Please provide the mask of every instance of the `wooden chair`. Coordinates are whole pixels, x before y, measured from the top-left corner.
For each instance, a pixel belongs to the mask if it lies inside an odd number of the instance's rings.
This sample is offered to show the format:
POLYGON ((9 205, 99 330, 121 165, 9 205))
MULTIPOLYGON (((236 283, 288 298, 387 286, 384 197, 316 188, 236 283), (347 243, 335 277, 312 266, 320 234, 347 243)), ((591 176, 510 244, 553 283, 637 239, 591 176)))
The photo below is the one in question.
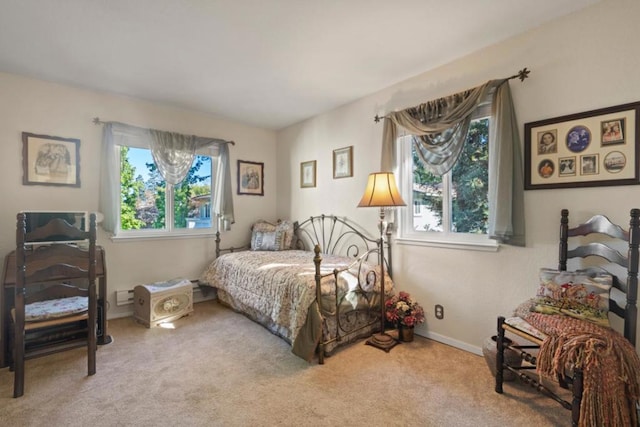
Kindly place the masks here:
MULTIPOLYGON (((589 267, 584 270, 590 274, 605 271, 612 275, 613 287, 619 290, 625 298, 624 307, 613 298, 609 298, 609 313, 621 318, 624 324, 623 336, 635 347, 637 318, 636 302, 637 298, 640 235, 640 209, 632 209, 630 213, 630 223, 628 231, 610 222, 608 218, 600 215, 594 216, 585 223, 569 229, 568 210, 562 209, 561 216, 558 271, 567 271, 567 261, 572 258, 581 259, 591 257, 588 262, 589 267), (625 247, 627 254, 623 255, 616 248, 616 242, 625 247), (569 250, 569 238, 575 247, 569 250), (599 260, 604 267, 593 265, 599 260), (615 275, 616 271, 625 273, 615 275)), ((559 395, 525 372, 536 369, 537 353, 544 341, 544 335, 518 325, 519 318, 506 319, 498 317, 498 329, 495 392, 503 393, 504 369, 513 372, 521 380, 530 385, 538 391, 550 397, 572 412, 572 425, 578 425, 583 394, 583 370, 575 367, 565 375, 558 375, 558 383, 560 387, 572 390, 572 402, 563 399, 559 395), (521 366, 510 366, 505 362, 504 352, 508 349, 514 349, 526 363, 521 366), (504 335, 507 331, 525 340, 527 344, 518 344, 504 335)))
POLYGON ((14 397, 21 397, 24 393, 25 360, 83 346, 87 346, 88 358, 88 376, 96 373, 97 327, 96 257, 96 227, 95 214, 90 214, 90 224, 88 233, 72 226, 62 219, 54 219, 44 226, 26 233, 25 213, 19 213, 17 217, 16 246, 16 279, 14 307, 10 312, 13 325, 10 343, 12 351, 12 359, 10 366, 14 371, 14 397), (61 243, 37 245, 27 243, 48 241, 51 237, 55 240, 88 242, 88 249, 84 249, 73 243, 61 243))

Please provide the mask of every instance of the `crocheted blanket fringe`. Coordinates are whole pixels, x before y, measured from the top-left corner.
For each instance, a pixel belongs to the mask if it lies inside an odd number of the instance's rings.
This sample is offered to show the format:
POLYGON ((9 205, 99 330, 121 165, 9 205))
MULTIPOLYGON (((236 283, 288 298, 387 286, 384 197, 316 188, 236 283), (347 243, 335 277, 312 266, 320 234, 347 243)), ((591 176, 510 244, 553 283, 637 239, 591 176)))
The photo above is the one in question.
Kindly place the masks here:
POLYGON ((526 317, 527 321, 548 335, 541 347, 538 357, 537 370, 540 375, 555 379, 575 367, 581 367, 583 371, 583 393, 579 423, 580 427, 604 426, 619 427, 637 425, 636 403, 640 397, 640 360, 636 351, 629 341, 613 329, 602 327, 589 322, 560 315, 549 315, 537 313, 529 313, 526 317))

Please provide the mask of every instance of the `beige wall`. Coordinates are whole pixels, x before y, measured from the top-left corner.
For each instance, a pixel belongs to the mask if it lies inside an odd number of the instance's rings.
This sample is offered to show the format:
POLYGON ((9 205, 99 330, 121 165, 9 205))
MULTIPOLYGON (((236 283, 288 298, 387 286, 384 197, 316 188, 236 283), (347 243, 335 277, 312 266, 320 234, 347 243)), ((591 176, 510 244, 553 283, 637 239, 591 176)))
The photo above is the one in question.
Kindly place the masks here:
MULTIPOLYGON (((93 117, 160 129, 235 140, 237 144, 231 150, 234 193, 236 159, 265 162, 265 197, 235 196, 237 224, 224 238, 232 244, 240 244, 248 237, 249 225, 259 218, 300 218, 324 212, 347 216, 367 225, 372 233, 376 232, 377 210, 356 208, 369 173, 379 169, 381 124, 373 123, 373 116, 472 87, 490 79, 511 75, 525 66, 533 72, 526 82, 512 81, 512 90, 522 133, 523 123, 640 100, 639 26, 640 2, 633 0, 605 0, 591 8, 393 86, 362 99, 276 133, 210 116, 133 99, 0 73, 0 175, 2 179, 0 217, 0 253, 6 253, 14 248, 15 213, 28 209, 97 210, 101 128, 90 123, 93 117), (81 139, 81 189, 22 185, 21 131, 81 139), (332 149, 354 145, 354 178, 332 180, 332 149), (299 189, 299 163, 308 160, 318 160, 317 188, 299 189)), ((593 213, 603 212, 618 222, 627 222, 629 208, 640 207, 640 186, 526 191, 528 247, 524 248, 503 247, 496 253, 395 245, 395 279, 400 289, 409 291, 427 308, 427 321, 417 332, 477 353, 484 338, 494 333, 496 314, 506 313, 534 292, 538 267, 556 265, 558 210, 568 206, 574 218, 582 219, 593 213), (444 320, 438 320, 432 315, 435 303, 445 307, 444 320)), ((113 242, 101 231, 98 242, 106 248, 109 280, 109 318, 129 313, 130 307, 115 307, 114 291, 139 284, 179 276, 196 278, 213 255, 213 241, 209 238, 113 242)))
MULTIPOLYGON (((85 90, 0 73, 0 177, 2 181, 0 215, 0 253, 4 254, 15 248, 15 216, 19 210, 70 210, 97 211, 102 127, 92 124, 92 118, 98 116, 103 120, 117 121, 140 126, 236 141, 230 152, 232 165, 233 191, 236 192, 236 161, 240 159, 265 162, 265 197, 234 195, 237 223, 232 232, 225 234, 229 242, 237 245, 247 240, 249 225, 258 218, 275 218, 276 189, 275 132, 247 126, 199 113, 159 105, 130 98, 85 90), (22 185, 22 148, 21 135, 23 131, 40 134, 81 139, 80 150, 81 188, 72 188, 22 185)), ((112 242, 102 230, 97 241, 106 249, 110 308, 107 316, 114 317, 133 312, 132 306, 116 307, 114 297, 114 290, 132 289, 134 285, 178 277, 197 279, 214 252, 214 238, 160 239, 130 242, 112 242)))
MULTIPOLYGON (((478 85, 490 79, 510 76, 526 66, 531 70, 530 78, 523 83, 516 80, 511 83, 522 138, 524 123, 626 103, 640 100, 640 28, 637 23, 640 12, 640 2, 633 0, 606 0, 587 9, 388 88, 360 100, 278 132, 278 216, 298 218, 324 212, 352 217, 368 225, 372 233, 376 232, 377 214, 376 209, 357 209, 356 205, 364 189, 367 175, 379 169, 381 125, 372 122, 375 115, 403 108, 478 85), (332 149, 354 145, 354 178, 332 180, 332 149), (299 164, 308 160, 318 160, 318 187, 311 189, 299 189, 299 164)), ((585 219, 593 213, 604 213, 617 222, 628 223, 629 209, 640 206, 640 186, 619 186, 593 188, 526 191, 527 248, 503 247, 496 253, 395 245, 395 279, 399 289, 411 292, 427 310, 427 322, 418 329, 418 333, 478 353, 484 339, 495 333, 496 315, 509 313, 515 306, 535 293, 538 267, 555 267, 557 260, 557 240, 560 208, 569 208, 574 219, 585 219), (444 319, 438 320, 433 316, 435 303, 444 305, 444 319)))

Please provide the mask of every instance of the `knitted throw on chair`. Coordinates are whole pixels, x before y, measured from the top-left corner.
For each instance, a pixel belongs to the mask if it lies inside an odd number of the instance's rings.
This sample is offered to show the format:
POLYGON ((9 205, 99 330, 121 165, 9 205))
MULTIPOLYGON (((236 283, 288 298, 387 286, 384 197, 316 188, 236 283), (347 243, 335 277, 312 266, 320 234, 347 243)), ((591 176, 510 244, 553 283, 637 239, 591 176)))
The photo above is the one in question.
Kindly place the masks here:
POLYGON ((583 368, 583 394, 579 422, 580 427, 603 426, 627 427, 637 425, 636 403, 640 396, 640 360, 636 351, 629 341, 616 331, 582 320, 560 315, 550 315, 538 313, 529 313, 525 320, 548 335, 542 345, 538 356, 537 369, 539 374, 556 379, 558 374, 564 374, 567 367, 577 366, 583 368))

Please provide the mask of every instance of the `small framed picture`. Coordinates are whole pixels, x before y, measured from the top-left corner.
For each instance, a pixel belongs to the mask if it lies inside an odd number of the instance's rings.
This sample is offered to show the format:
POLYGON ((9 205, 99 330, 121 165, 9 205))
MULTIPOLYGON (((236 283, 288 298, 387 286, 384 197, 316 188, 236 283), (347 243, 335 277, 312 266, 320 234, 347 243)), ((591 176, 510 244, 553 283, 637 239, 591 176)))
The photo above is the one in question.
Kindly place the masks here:
POLYGON ((607 171, 611 173, 617 173, 621 171, 625 168, 627 162, 624 154, 619 151, 613 151, 605 156, 604 161, 604 166, 607 171))
POLYGON ((576 157, 575 156, 571 157, 559 158, 559 176, 575 176, 576 172, 576 157))
POLYGON ((333 151, 333 178, 335 179, 340 178, 353 177, 353 146, 343 148, 337 149, 333 151))
POLYGON ((238 182, 237 193, 240 195, 253 195, 264 196, 264 163, 240 160, 238 160, 238 182))
POLYGON ((551 130, 544 131, 542 132, 538 132, 538 154, 541 155, 548 154, 557 153, 557 132, 556 128, 551 130))
POLYGON ((624 134, 625 136, 625 118, 615 118, 617 119, 602 121, 601 124, 602 133, 601 136, 601 145, 604 146, 618 144, 623 144, 625 141, 624 134))
POLYGON ((301 188, 307 188, 316 187, 316 160, 310 161, 302 162, 300 166, 300 184, 301 188))
POLYGON ((598 162, 599 154, 594 154, 592 155, 586 155, 580 156, 581 168, 581 175, 597 175, 599 172, 598 166, 598 162))
POLYGON ((23 185, 46 185, 59 186, 80 187, 80 175, 79 152, 80 140, 76 139, 42 135, 22 132, 23 148, 23 185))

